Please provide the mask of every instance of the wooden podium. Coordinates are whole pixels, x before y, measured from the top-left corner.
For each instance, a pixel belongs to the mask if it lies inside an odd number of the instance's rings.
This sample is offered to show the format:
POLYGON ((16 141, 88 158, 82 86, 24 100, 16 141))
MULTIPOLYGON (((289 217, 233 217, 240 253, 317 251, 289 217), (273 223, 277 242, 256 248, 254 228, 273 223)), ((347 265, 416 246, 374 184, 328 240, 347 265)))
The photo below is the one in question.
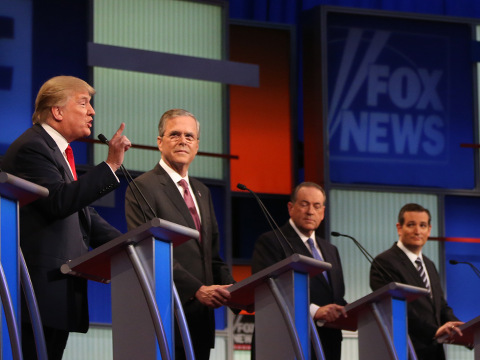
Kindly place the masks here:
POLYGON ((228 289, 231 293, 231 305, 251 311, 255 310, 255 352, 257 360, 284 359, 309 359, 311 327, 309 326, 311 319, 309 312, 309 276, 314 276, 321 272, 331 268, 331 264, 298 254, 294 254, 289 257, 233 285, 228 289))
POLYGON ((462 332, 464 336, 460 336, 456 333, 453 339, 448 339, 448 336, 443 336, 438 339, 438 342, 465 346, 469 348, 474 349, 474 360, 480 360, 480 316, 478 316, 473 319, 459 326, 459 328, 462 332))
MULTIPOLYGON (((113 349, 114 359, 174 359, 174 300, 176 293, 173 281, 172 267, 173 263, 172 248, 190 239, 198 239, 199 235, 198 231, 159 218, 155 218, 135 229, 99 247, 76 259, 73 259, 61 267, 62 273, 83 277, 95 281, 107 283, 111 281, 113 349)), ((186 335, 182 330, 182 337, 189 336, 188 329, 186 335)), ((187 357, 190 349, 186 349, 187 357)))
MULTIPOLYGON (((33 292, 33 288, 29 287, 29 278, 20 249, 19 234, 19 208, 39 198, 48 196, 48 189, 7 173, 0 171, 0 288, 0 293, 5 315, 2 319, 1 352, 1 359, 22 359, 19 331, 18 325, 20 321, 20 278, 22 278, 27 300, 36 301, 33 292)), ((37 308, 36 319, 32 319, 32 323, 37 324, 41 330, 41 323, 37 308)), ((42 333, 43 351, 45 351, 43 332, 42 333)))
POLYGON ((409 353, 416 357, 412 348, 409 343, 407 317, 407 303, 416 299, 421 296, 428 296, 428 289, 393 282, 345 306, 348 318, 339 318, 337 321, 324 325, 330 327, 345 330, 358 331, 359 359, 392 359, 407 360, 409 353))

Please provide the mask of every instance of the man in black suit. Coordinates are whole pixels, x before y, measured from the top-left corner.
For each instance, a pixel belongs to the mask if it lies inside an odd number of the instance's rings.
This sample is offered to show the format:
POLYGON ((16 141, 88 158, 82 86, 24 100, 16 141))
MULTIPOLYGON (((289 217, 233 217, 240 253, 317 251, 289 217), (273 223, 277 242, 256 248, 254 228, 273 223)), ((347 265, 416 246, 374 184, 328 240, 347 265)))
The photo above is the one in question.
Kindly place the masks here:
POLYGON ((407 304, 408 314, 408 332, 417 356, 419 360, 438 360, 445 359, 443 346, 437 342, 436 338, 445 334, 461 333, 457 326, 462 324, 457 318, 445 300, 439 276, 434 264, 429 258, 422 254, 422 249, 430 236, 431 228, 431 216, 429 210, 417 204, 411 203, 403 206, 398 215, 397 231, 399 236, 399 241, 388 250, 377 256, 374 260, 376 266, 372 264, 370 271, 370 285, 373 291, 392 281, 429 289, 431 294, 413 301, 407 304))
MULTIPOLYGON (((172 109, 163 114, 159 122, 157 142, 161 155, 161 159, 152 170, 141 175, 135 181, 156 214, 152 214, 147 205, 138 203, 131 189, 127 189, 126 198, 126 218, 129 229, 136 228, 147 220, 156 217, 199 230, 201 240, 192 239, 173 249, 173 278, 184 309, 191 336, 196 359, 200 360, 209 359, 210 349, 214 347, 215 335, 214 309, 227 304, 231 294, 225 289, 234 282, 227 265, 223 261, 219 254, 219 232, 209 188, 196 179, 188 176, 188 169, 198 152, 200 131, 199 123, 193 114, 181 109, 172 109), (186 190, 180 184, 182 180, 186 182, 186 190), (194 194, 188 200, 183 198, 189 194, 194 194)), ((185 356, 180 335, 177 327, 175 337, 175 358, 184 360, 185 356)))
MULTIPOLYGON (((86 253, 90 246, 96 247, 120 235, 119 231, 102 219, 89 204, 116 188, 120 184, 114 173, 123 162, 124 152, 131 146, 130 142, 122 133, 124 127, 123 123, 110 142, 107 160, 94 167, 76 180, 74 162, 70 167, 66 154, 70 142, 90 135, 95 112, 90 102, 95 90, 83 80, 68 76, 59 76, 48 80, 41 88, 37 96, 33 118, 34 125, 13 142, 6 152, 2 165, 4 171, 45 187, 49 190, 49 195, 20 209, 20 242, 34 288, 44 329, 47 350, 49 359, 61 359, 67 342, 69 332, 87 332, 89 324, 86 280, 60 273, 61 265, 86 253)), ((22 303, 22 351, 25 359, 36 359, 35 344, 28 313, 22 303)))
MULTIPOLYGON (((332 265, 331 269, 324 274, 320 274, 310 279, 310 312, 317 325, 317 328, 324 352, 327 360, 339 360, 341 356, 341 348, 342 336, 341 331, 322 326, 328 322, 332 322, 341 316, 346 316, 344 308, 345 303, 344 296, 345 291, 342 266, 337 248, 319 236, 315 232, 320 225, 324 217, 326 196, 322 187, 317 184, 309 182, 305 182, 298 185, 293 192, 288 207, 290 218, 288 222, 280 228, 282 232, 292 247, 294 252, 306 256, 315 257, 313 252, 318 252, 322 259, 332 265), (314 250, 309 244, 309 239, 313 240, 314 250)), ((255 273, 282 260, 291 255, 285 253, 279 241, 284 241, 283 237, 278 238, 272 230, 261 235, 255 245, 252 261, 252 272, 255 273)), ((285 243, 284 248, 289 248, 285 243)))

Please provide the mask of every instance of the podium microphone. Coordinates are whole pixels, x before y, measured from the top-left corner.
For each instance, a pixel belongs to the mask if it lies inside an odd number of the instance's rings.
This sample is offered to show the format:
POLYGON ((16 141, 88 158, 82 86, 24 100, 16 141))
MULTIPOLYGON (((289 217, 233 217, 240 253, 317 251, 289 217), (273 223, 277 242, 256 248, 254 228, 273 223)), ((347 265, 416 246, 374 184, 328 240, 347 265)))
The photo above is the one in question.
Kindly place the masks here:
POLYGON ((331 235, 335 237, 345 237, 351 239, 365 257, 373 267, 375 267, 384 281, 388 283, 389 282, 394 281, 393 278, 387 270, 377 262, 376 262, 371 254, 353 237, 345 234, 338 233, 338 232, 333 231, 332 230, 331 235), (391 280, 386 279, 384 275, 389 276, 387 277, 391 280))
POLYGON ((244 185, 239 183, 237 185, 237 189, 249 191, 253 196, 257 202, 261 209, 278 241, 284 253, 285 257, 287 257, 287 252, 283 243, 279 237, 277 231, 280 233, 284 240, 287 244, 291 251, 291 254, 294 254, 295 252, 292 246, 275 221, 265 206, 256 193, 251 190, 244 185))
POLYGON ((475 267, 472 263, 468 262, 463 262, 454 260, 450 260, 449 263, 453 265, 462 264, 466 264, 470 266, 476 275, 480 278, 480 273, 479 269, 475 267))
MULTIPOLYGON (((155 212, 148 202, 144 195, 141 191, 128 171, 124 166, 125 165, 121 164, 120 168, 123 174, 126 179, 134 197, 142 213, 145 222, 146 224, 147 220, 146 214, 137 197, 134 190, 131 185, 133 183, 136 189, 141 196, 153 215, 154 218, 158 217, 157 216, 155 212)), ((103 134, 99 134, 98 137, 100 141, 108 146, 109 145, 109 141, 108 140, 103 134)))

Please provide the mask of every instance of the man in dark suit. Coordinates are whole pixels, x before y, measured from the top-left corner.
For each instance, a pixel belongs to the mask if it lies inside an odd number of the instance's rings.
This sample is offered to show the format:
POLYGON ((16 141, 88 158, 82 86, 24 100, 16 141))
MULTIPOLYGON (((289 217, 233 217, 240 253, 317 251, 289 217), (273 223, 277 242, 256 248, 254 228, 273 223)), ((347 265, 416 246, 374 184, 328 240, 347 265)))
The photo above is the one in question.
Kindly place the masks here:
MULTIPOLYGON (((13 142, 6 152, 2 165, 2 170, 47 188, 49 192, 48 198, 40 199, 20 209, 20 243, 31 278, 38 303, 44 330, 49 359, 61 359, 70 332, 87 332, 89 325, 86 280, 60 273, 61 264, 87 253, 90 246, 95 247, 119 236, 120 232, 103 220, 89 204, 116 188, 119 183, 114 173, 123 161, 124 153, 130 146, 129 140, 122 134, 124 123, 111 140, 107 160, 94 167, 76 180, 74 162, 70 167, 66 154, 70 142, 90 135, 94 112, 89 100, 96 91, 83 80, 68 76, 59 76, 48 80, 41 88, 37 96, 33 118, 34 125, 13 142)), ((36 359, 35 344, 28 314, 23 303, 22 308, 22 350, 25 359, 36 359)))
MULTIPOLYGON (((324 217, 326 196, 322 187, 314 183, 304 182, 297 186, 292 193, 291 200, 288 204, 288 209, 290 217, 289 221, 280 229, 292 247, 294 252, 303 255, 317 258, 314 253, 318 253, 323 260, 331 264, 332 268, 324 274, 320 274, 310 279, 310 312, 317 325, 317 328, 324 352, 327 360, 339 360, 341 356, 341 348, 342 336, 341 331, 322 326, 328 322, 332 322, 341 316, 346 316, 344 308, 345 303, 344 296, 345 291, 342 266, 337 248, 314 233, 320 225, 324 217), (311 239, 314 249, 308 244, 311 239)), ((285 253, 279 241, 284 241, 283 237, 278 238, 272 230, 261 235, 255 245, 252 261, 252 272, 255 273, 282 260, 291 255, 285 253)), ((285 243, 284 248, 289 248, 285 243)))
MULTIPOLYGON (((147 220, 156 217, 199 230, 201 240, 192 239, 173 249, 173 278, 184 309, 191 336, 196 359, 201 360, 209 358, 210 349, 214 347, 215 335, 214 309, 227 304, 231 294, 226 290, 234 281, 227 266, 219 256, 219 232, 209 188, 196 179, 188 176, 188 169, 198 152, 200 128, 199 123, 193 114, 181 109, 172 109, 163 114, 159 123, 158 147, 161 152, 161 160, 152 170, 139 176, 135 181, 156 214, 152 214, 147 205, 138 203, 131 189, 126 190, 126 218, 129 229, 136 228, 147 220)), ((175 339, 175 358, 184 360, 185 356, 180 335, 177 328, 175 339)))
POLYGON ((378 266, 372 265, 370 271, 370 285, 373 291, 392 281, 429 289, 431 294, 413 301, 407 304, 408 314, 408 332, 417 356, 419 360, 440 360, 445 358, 443 346, 436 341, 437 337, 455 332, 461 335, 461 331, 456 327, 462 324, 457 318, 445 300, 441 285, 440 278, 433 262, 421 252, 430 235, 431 229, 431 216, 429 210, 417 204, 410 203, 403 206, 398 215, 397 231, 399 236, 399 241, 388 250, 377 256, 373 261, 378 266), (386 270, 381 273, 382 269, 386 270))

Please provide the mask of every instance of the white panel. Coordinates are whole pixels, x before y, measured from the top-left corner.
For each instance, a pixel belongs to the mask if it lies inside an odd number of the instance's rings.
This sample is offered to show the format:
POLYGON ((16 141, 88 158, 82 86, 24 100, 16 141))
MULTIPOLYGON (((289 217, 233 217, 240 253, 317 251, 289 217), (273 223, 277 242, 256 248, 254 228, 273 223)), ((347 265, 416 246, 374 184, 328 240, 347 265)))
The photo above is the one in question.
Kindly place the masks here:
POLYGON ((94 2, 94 42, 104 44, 190 56, 195 56, 221 60, 222 52, 222 7, 196 2, 169 0, 102 0, 94 2))
POLYGON ((108 360, 113 359, 112 344, 112 332, 111 327, 104 326, 98 327, 91 325, 87 334, 75 333, 74 332, 70 333, 69 337, 63 358, 65 360, 74 360, 97 359, 108 360))
MULTIPOLYGON (((411 193, 387 193, 367 191, 332 190, 327 201, 330 217, 331 230, 350 235, 358 240, 374 257, 392 246, 398 239, 396 228, 398 213, 402 206, 411 202, 417 203, 430 210, 432 217, 432 229, 431 236, 438 236, 437 206, 437 196, 411 193)), ((351 302, 371 292, 369 285, 369 275, 370 265, 351 240, 343 237, 331 237, 332 243, 338 247, 344 272, 346 289, 346 300, 351 302)), ((439 243, 435 241, 428 241, 423 251, 438 267, 439 261, 439 243)))

